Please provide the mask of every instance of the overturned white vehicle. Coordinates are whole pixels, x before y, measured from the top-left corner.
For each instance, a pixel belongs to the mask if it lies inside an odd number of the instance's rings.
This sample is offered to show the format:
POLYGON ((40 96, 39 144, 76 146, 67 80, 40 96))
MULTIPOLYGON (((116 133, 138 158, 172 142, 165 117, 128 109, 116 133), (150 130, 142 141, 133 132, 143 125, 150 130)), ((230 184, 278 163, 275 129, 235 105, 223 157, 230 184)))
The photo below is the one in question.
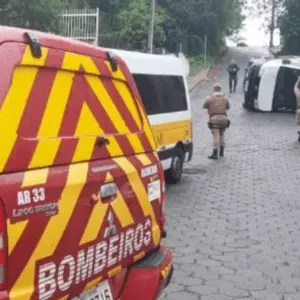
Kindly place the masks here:
POLYGON ((296 98, 294 92, 294 87, 300 73, 300 57, 284 57, 279 59, 273 59, 265 62, 261 61, 254 62, 250 67, 246 76, 244 88, 244 100, 243 107, 247 109, 266 112, 272 112, 287 111, 294 112, 296 109, 296 98))

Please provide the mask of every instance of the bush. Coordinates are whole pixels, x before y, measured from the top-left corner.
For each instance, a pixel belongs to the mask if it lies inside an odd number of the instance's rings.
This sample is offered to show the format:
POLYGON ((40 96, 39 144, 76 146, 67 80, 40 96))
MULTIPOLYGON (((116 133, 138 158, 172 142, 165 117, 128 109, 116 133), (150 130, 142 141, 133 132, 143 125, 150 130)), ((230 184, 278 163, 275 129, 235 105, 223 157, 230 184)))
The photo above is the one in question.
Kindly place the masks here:
POLYGON ((211 56, 207 56, 206 59, 206 67, 205 64, 205 58, 203 54, 189 58, 190 68, 190 76, 196 75, 198 73, 203 69, 207 69, 211 67, 212 66, 214 62, 214 58, 211 56))

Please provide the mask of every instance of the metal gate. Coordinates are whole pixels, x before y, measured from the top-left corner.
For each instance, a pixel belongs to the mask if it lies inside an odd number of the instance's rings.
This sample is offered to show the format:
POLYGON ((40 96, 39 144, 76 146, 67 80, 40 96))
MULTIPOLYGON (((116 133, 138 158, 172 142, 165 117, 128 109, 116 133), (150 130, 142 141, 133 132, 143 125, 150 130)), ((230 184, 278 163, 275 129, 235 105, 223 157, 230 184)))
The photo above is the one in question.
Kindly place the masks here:
POLYGON ((91 43, 98 46, 99 30, 99 8, 95 9, 66 10, 61 16, 61 24, 60 29, 61 27, 60 35, 70 38, 91 43))

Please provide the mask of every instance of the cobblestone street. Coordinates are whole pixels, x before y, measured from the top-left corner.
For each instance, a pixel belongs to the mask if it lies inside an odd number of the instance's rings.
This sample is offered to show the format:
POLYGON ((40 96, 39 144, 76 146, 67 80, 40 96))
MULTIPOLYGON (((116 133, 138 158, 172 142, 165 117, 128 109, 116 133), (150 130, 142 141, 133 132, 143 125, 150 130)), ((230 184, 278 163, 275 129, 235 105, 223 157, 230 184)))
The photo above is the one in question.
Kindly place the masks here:
POLYGON ((212 82, 200 85, 192 94, 194 149, 194 159, 185 167, 183 181, 176 186, 167 186, 167 223, 168 235, 167 242, 174 252, 175 270, 173 280, 161 299, 180 300, 300 300, 300 145, 296 141, 296 129, 294 121, 294 114, 248 112, 242 108, 242 78, 247 60, 254 50, 240 49, 229 49, 216 79, 224 88, 225 93, 228 93, 228 78, 226 67, 233 56, 242 69, 237 92, 230 97, 231 109, 228 114, 232 125, 226 133, 226 142, 225 157, 214 162, 207 159, 212 150, 212 138, 207 126, 207 112, 202 109, 203 98, 211 92, 212 82))

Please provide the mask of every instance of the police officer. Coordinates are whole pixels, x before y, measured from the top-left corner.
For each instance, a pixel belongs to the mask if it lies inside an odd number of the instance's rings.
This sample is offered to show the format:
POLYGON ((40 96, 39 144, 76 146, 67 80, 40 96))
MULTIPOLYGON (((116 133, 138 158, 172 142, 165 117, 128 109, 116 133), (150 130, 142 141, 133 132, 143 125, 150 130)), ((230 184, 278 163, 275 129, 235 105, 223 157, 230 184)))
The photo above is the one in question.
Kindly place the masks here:
POLYGON ((207 109, 209 115, 209 119, 208 126, 211 130, 213 137, 213 151, 212 155, 207 158, 212 159, 218 159, 218 155, 223 158, 224 154, 224 149, 225 145, 224 134, 225 130, 229 127, 230 123, 229 118, 228 120, 226 112, 230 107, 228 98, 222 93, 220 84, 216 83, 213 87, 213 94, 207 97, 206 98, 202 108, 207 109))
POLYGON ((229 74, 229 85, 230 93, 232 93, 232 91, 236 92, 237 80, 237 76, 240 69, 238 65, 237 64, 234 59, 232 59, 229 66, 228 66, 227 70, 229 74))
POLYGON ((297 103, 296 108, 296 121, 298 137, 298 141, 300 142, 300 76, 298 76, 298 79, 294 87, 294 91, 296 98, 297 103))

